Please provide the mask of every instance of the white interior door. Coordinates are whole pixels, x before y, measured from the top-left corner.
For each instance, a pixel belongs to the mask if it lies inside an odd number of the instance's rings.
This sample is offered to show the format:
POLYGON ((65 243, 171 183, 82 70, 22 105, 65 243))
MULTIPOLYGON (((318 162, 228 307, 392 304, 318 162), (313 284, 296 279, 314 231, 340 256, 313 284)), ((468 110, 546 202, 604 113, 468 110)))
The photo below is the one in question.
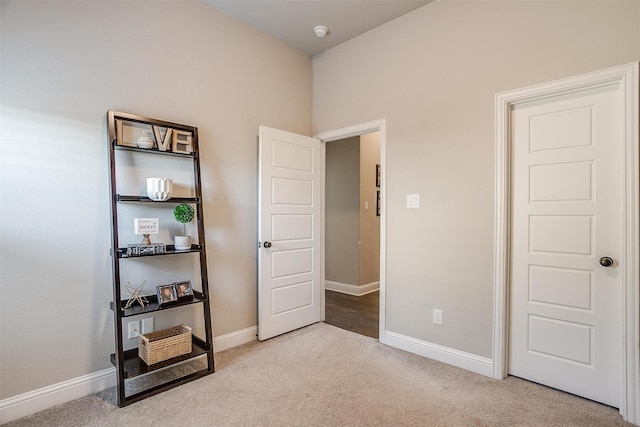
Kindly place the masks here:
POLYGON ((620 390, 621 302, 622 283, 620 270, 624 167, 624 136, 623 93, 617 83, 608 86, 516 105, 511 112, 512 162, 512 205, 510 301, 509 374, 524 378, 618 407, 620 390), (608 267, 606 257, 614 262, 608 267))
POLYGON ((321 321, 321 267, 320 237, 322 156, 320 140, 262 126, 259 130, 259 221, 258 230, 260 243, 258 258, 258 340, 264 340, 316 322, 321 321))

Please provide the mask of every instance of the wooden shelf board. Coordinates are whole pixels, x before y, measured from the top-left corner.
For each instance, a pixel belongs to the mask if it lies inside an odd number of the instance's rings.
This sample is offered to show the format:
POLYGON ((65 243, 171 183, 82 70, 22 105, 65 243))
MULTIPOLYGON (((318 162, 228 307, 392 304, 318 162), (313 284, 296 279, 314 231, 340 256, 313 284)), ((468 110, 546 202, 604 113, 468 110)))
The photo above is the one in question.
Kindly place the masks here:
POLYGON ((198 244, 192 244, 191 250, 176 250, 174 245, 165 245, 165 253, 161 254, 155 254, 133 255, 126 255, 127 248, 118 248, 118 258, 125 259, 132 259, 148 257, 161 256, 180 254, 189 253, 196 253, 202 251, 202 246, 198 244))
POLYGON ((175 387, 203 377, 215 372, 212 370, 204 369, 184 376, 150 388, 131 395, 125 396, 124 400, 120 406, 123 407, 141 400, 168 390, 175 387))
POLYGON ((155 155, 161 155, 177 157, 186 158, 195 158, 199 155, 195 152, 189 154, 181 153, 176 153, 172 151, 161 151, 156 148, 147 149, 120 145, 117 145, 116 141, 112 141, 115 150, 134 152, 141 153, 151 153, 155 155))
MULTIPOLYGON (((200 292, 194 290, 194 298, 191 300, 180 301, 173 304, 160 306, 157 301, 157 295, 146 295, 145 297, 149 302, 144 308, 137 304, 137 303, 125 310, 126 301, 121 301, 121 310, 120 312, 122 317, 127 317, 159 311, 203 302, 208 298, 200 292)), ((110 304, 111 309, 114 310, 115 306, 113 300, 110 304)))
MULTIPOLYGON (((192 336, 192 352, 184 355, 173 358, 151 365, 147 365, 138 355, 138 347, 124 352, 124 378, 128 380, 137 376, 147 374, 160 369, 207 354, 207 344, 195 336, 192 336)), ((110 358, 113 365, 117 367, 116 355, 112 353, 110 358)))
POLYGON ((139 196, 129 195, 115 194, 115 202, 140 202, 149 203, 147 202, 156 203, 199 203, 201 199, 193 197, 188 198, 186 197, 173 197, 167 200, 163 201, 157 201, 153 200, 146 196, 139 196))

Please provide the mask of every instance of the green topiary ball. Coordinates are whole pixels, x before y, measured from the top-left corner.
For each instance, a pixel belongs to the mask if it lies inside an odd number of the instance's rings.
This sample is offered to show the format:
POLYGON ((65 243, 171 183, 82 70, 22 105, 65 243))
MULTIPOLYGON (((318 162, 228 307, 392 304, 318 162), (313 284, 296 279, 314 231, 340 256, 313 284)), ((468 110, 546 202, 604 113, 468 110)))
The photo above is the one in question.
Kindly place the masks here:
POLYGON ((174 211, 174 216, 177 221, 184 224, 191 222, 193 220, 195 212, 191 206, 187 204, 179 204, 174 211))

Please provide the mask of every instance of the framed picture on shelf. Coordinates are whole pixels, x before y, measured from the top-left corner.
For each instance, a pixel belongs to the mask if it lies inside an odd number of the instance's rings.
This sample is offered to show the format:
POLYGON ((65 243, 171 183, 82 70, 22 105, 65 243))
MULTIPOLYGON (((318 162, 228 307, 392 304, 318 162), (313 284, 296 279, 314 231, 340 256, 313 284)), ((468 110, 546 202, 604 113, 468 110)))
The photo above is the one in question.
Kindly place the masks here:
POLYGON ((172 151, 175 153, 187 154, 191 154, 193 152, 192 139, 192 133, 173 129, 173 147, 172 151))
POLYGON ((178 300, 175 286, 172 284, 167 285, 163 285, 157 286, 157 296, 158 302, 160 306, 167 305, 174 303, 178 300))
POLYGON ((194 298, 192 286, 190 281, 183 281, 174 283, 177 295, 178 300, 189 300, 194 298))
POLYGON ((159 230, 159 223, 158 218, 134 218, 134 234, 158 234, 159 230))

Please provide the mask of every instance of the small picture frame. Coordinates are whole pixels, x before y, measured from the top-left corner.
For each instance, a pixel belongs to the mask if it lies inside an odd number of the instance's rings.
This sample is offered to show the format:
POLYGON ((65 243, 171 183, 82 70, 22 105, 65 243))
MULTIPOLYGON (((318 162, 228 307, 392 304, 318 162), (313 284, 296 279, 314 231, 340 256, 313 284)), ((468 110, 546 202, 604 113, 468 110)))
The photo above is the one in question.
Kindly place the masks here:
POLYGON ((380 211, 381 199, 380 201, 381 194, 380 190, 375 190, 377 191, 376 204, 376 216, 380 216, 380 211))
POLYGON ((159 306, 167 305, 175 304, 178 300, 175 287, 172 283, 168 285, 161 285, 156 287, 157 291, 157 296, 159 306))
POLYGON ((381 185, 381 168, 380 164, 376 164, 376 186, 378 189, 381 185))
POLYGON ((158 218, 134 218, 134 234, 159 234, 159 222, 158 218))
POLYGON ((194 297, 192 286, 190 281, 183 281, 174 283, 174 287, 175 287, 178 300, 192 300, 194 297))
POLYGON ((189 132, 173 129, 173 144, 172 151, 175 153, 187 154, 191 154, 193 150, 192 141, 192 134, 189 132))

